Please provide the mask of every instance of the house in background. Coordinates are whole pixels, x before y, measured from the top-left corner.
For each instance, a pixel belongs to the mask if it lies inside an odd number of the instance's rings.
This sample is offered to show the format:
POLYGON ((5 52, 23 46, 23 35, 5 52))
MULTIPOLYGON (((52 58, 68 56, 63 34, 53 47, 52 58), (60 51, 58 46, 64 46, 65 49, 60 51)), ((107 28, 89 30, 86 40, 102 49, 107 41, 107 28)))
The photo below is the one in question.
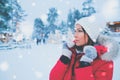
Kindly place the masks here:
POLYGON ((107 26, 110 30, 110 33, 109 31, 108 36, 110 36, 117 41, 118 41, 119 45, 120 43, 120 21, 116 21, 112 22, 108 22, 107 25, 107 26))
POLYGON ((116 21, 114 22, 108 22, 107 25, 109 29, 113 32, 120 32, 120 21, 116 21))

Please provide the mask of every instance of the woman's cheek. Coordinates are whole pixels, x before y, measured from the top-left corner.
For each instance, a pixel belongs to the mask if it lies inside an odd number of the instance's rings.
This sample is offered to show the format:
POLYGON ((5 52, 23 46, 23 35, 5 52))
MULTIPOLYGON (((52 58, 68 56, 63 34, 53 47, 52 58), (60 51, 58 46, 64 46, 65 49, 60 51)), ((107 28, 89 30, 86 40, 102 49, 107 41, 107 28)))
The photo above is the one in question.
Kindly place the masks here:
POLYGON ((80 46, 80 42, 78 42, 74 43, 78 46, 80 46))

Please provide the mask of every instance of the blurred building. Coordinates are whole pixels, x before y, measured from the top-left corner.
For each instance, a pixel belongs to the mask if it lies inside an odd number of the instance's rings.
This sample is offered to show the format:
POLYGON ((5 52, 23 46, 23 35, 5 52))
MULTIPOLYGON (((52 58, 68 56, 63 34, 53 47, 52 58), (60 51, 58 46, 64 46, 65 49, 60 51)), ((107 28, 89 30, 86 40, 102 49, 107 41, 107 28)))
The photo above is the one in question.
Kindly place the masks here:
POLYGON ((107 25, 109 29, 113 32, 120 32, 120 21, 116 21, 114 22, 108 22, 107 25))
POLYGON ((6 43, 9 42, 12 38, 12 33, 6 32, 0 32, 0 42, 6 43))

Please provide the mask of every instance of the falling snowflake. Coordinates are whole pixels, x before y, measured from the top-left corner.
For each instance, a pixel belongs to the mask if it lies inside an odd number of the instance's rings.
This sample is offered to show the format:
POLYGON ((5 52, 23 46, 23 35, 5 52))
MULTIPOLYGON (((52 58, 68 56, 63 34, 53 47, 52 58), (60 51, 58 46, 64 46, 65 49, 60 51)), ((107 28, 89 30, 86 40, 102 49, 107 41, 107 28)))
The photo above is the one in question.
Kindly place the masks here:
POLYGON ((13 75, 13 79, 15 80, 17 78, 16 75, 13 75))
POLYGON ((10 6, 7 4, 6 4, 5 3, 6 7, 10 6))
POLYGON ((41 72, 37 71, 34 72, 34 73, 37 78, 39 78, 43 77, 43 74, 41 72))
POLYGON ((9 64, 6 62, 2 62, 0 65, 0 70, 3 71, 7 71, 9 67, 9 64))
POLYGON ((20 0, 17 0, 18 3, 20 3, 20 0))
POLYGON ((49 68, 53 67, 51 66, 53 65, 48 65, 49 68))
POLYGON ((21 59, 23 58, 23 55, 21 55, 17 56, 21 59))
POLYGON ((37 79, 38 78, 42 78, 43 77, 43 73, 34 69, 33 67, 32 70, 34 73, 37 79))
POLYGON ((33 1, 32 6, 36 6, 36 3, 34 2, 33 1))
POLYGON ((58 14, 61 15, 62 15, 62 11, 60 10, 58 10, 58 14))
POLYGON ((71 25, 71 22, 68 22, 69 25, 71 25))
POLYGON ((14 14, 16 10, 15 9, 11 10, 13 11, 14 14))

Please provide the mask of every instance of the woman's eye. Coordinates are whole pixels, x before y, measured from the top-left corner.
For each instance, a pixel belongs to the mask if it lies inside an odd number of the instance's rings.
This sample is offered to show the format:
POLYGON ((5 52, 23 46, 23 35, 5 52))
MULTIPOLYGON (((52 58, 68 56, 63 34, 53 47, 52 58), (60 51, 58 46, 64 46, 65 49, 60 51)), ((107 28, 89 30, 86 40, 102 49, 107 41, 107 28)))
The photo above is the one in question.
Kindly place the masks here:
POLYGON ((78 32, 83 32, 83 30, 78 30, 78 32))
POLYGON ((74 30, 74 32, 83 32, 83 30, 74 30))

